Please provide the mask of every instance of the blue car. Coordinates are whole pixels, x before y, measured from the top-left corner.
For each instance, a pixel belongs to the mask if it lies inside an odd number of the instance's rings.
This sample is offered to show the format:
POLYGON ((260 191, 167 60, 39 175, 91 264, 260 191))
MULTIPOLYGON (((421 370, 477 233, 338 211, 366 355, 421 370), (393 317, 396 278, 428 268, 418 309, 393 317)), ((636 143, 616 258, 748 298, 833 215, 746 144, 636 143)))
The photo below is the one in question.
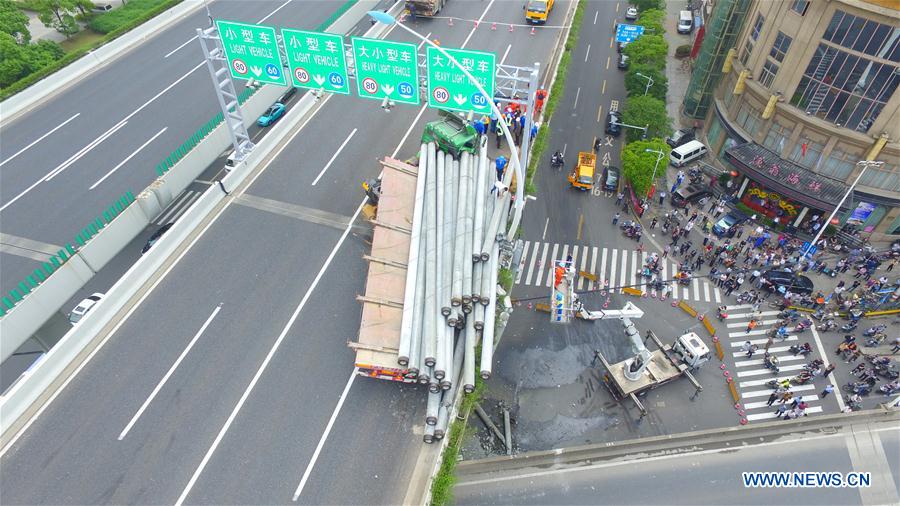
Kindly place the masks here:
POLYGON ((280 102, 276 102, 258 119, 257 124, 261 127, 266 127, 272 124, 282 116, 283 116, 286 110, 286 106, 280 102))

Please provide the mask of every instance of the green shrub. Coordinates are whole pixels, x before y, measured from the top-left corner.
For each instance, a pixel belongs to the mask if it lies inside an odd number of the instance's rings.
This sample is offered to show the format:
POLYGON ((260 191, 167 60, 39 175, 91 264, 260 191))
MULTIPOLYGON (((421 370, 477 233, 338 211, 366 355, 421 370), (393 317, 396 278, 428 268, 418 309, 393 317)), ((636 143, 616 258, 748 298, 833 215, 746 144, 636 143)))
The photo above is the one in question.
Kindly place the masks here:
POLYGON ((123 27, 134 26, 135 22, 143 18, 149 12, 156 11, 160 6, 164 5, 168 7, 175 5, 179 1, 167 0, 129 0, 126 4, 103 14, 95 16, 89 21, 88 25, 91 29, 100 33, 107 34, 123 27))
POLYGON ((685 58, 689 56, 691 51, 691 46, 687 44, 676 47, 675 52, 675 58, 685 58))

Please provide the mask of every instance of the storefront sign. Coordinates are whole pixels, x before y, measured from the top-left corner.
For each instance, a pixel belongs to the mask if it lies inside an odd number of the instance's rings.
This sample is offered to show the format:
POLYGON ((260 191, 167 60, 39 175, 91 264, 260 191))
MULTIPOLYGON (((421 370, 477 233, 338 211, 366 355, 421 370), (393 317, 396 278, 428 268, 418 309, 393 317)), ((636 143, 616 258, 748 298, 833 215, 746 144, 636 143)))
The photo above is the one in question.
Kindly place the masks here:
POLYGON ((847 221, 849 223, 861 224, 865 222, 869 217, 875 209, 875 205, 870 203, 864 202, 860 202, 847 221))

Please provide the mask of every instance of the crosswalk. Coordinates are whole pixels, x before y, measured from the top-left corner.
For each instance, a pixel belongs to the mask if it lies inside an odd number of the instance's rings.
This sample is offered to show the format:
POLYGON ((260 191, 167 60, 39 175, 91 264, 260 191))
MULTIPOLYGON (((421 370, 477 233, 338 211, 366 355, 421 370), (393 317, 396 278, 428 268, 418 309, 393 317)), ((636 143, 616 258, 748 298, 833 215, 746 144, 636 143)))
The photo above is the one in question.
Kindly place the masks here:
MULTIPOLYGON (((759 325, 753 330, 746 332, 748 323, 753 315, 750 305, 728 305, 726 325, 728 338, 726 355, 730 355, 734 362, 733 376, 748 422, 774 420, 780 400, 768 407, 767 401, 773 390, 765 385, 773 379, 782 380, 795 377, 803 370, 804 366, 817 357, 814 352, 806 357, 790 353, 790 346, 802 344, 799 335, 789 334, 785 340, 777 340, 768 348, 771 355, 778 357, 779 371, 777 375, 763 365, 764 349, 767 339, 766 334, 778 321, 777 317, 779 311, 761 311, 755 315, 759 325), (759 348, 751 358, 740 348, 748 341, 759 348)), ((809 406, 806 410, 806 415, 823 412, 822 400, 818 397, 825 384, 821 378, 817 377, 818 386, 813 383, 792 386, 790 390, 796 399, 800 396, 809 406)))
POLYGON ((160 213, 151 223, 163 225, 177 220, 203 193, 199 191, 189 190, 184 192, 179 196, 164 209, 160 213))
MULTIPOLYGON (((629 286, 644 290, 643 281, 639 274, 647 259, 648 253, 630 249, 619 249, 585 245, 565 244, 537 241, 525 241, 523 252, 515 281, 515 285, 550 287, 553 279, 553 260, 564 260, 571 254, 576 271, 589 273, 596 277, 596 282, 584 276, 577 276, 575 290, 598 290, 608 282, 608 286, 619 288, 629 286)), ((672 297, 684 300, 721 303, 722 297, 720 289, 705 279, 694 278, 689 285, 678 285, 676 281, 669 281, 672 297)), ((664 280, 674 279, 678 263, 667 259, 661 259, 660 277, 664 280)))

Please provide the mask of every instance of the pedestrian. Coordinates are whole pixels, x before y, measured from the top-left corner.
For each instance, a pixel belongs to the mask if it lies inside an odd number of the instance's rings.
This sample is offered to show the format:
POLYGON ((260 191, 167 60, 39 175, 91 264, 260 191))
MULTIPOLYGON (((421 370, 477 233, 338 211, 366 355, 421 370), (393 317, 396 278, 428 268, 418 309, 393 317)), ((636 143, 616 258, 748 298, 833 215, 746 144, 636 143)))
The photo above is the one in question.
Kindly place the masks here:
POLYGON ((835 368, 835 364, 829 364, 825 369, 823 372, 823 377, 826 378, 832 373, 835 368))
POLYGON ((757 322, 755 319, 751 319, 749 323, 748 324, 746 331, 748 333, 752 331, 757 326, 757 322))
POLYGON ((865 368, 866 364, 863 362, 861 363, 851 370, 851 374, 857 375, 862 372, 865 368))
POLYGON ((894 339, 892 350, 891 349, 892 354, 897 354, 900 349, 900 337, 898 337, 894 339))
POLYGON ((503 179, 504 170, 507 163, 507 159, 502 155, 497 157, 495 161, 496 167, 497 179, 498 181, 503 179))
POLYGON ((852 363, 858 359, 859 359, 860 355, 861 355, 861 351, 857 349, 853 353, 850 357, 845 363, 852 363))
POLYGON ((793 395, 793 393, 789 391, 788 391, 784 393, 782 397, 781 402, 783 405, 787 403, 792 399, 793 395))
POLYGON ((612 220, 612 225, 615 226, 616 226, 620 217, 620 213, 618 211, 614 216, 612 220))
POLYGON ((501 128, 496 128, 496 149, 500 149, 503 136, 503 132, 501 128))
POLYGON ((786 405, 782 403, 777 409, 774 414, 775 414, 777 418, 780 418, 787 410, 787 405, 786 405))
POLYGON ((823 398, 830 394, 834 391, 834 389, 833 385, 829 384, 828 385, 827 384, 821 393, 819 397, 823 398))
POLYGON ((774 337, 771 335, 769 335, 766 343, 764 348, 765 352, 768 352, 770 347, 773 343, 774 337))
POLYGON ((655 217, 653 217, 650 224, 650 228, 652 229, 656 227, 657 225, 657 218, 655 217))
POLYGON ((667 244, 664 248, 662 258, 666 258, 668 255, 671 249, 671 245, 669 245, 667 244))
POLYGON ((660 205, 664 204, 665 196, 666 196, 666 192, 662 191, 659 194, 659 203, 660 205))
POLYGON ((622 204, 624 198, 624 194, 623 192, 619 192, 617 195, 617 199, 615 205, 618 206, 622 204))
POLYGON ((747 353, 747 357, 749 358, 753 358, 752 357, 758 349, 758 346, 756 345, 751 345, 747 353))
POLYGON ((777 391, 773 391, 770 395, 767 401, 766 406, 770 406, 777 400, 778 396, 777 391))
POLYGON ((803 397, 801 396, 797 396, 799 397, 794 398, 792 403, 791 406, 793 408, 797 408, 802 401, 803 397))
POLYGON ((896 262, 896 260, 891 260, 890 264, 887 266, 886 270, 887 272, 891 272, 896 262))
POLYGON ((741 350, 746 353, 749 352, 750 348, 751 348, 752 344, 750 340, 748 340, 741 346, 741 350))
POLYGON ((535 115, 540 114, 543 108, 544 102, 547 96, 547 91, 543 89, 539 89, 536 93, 535 98, 536 96, 535 107, 535 115))

